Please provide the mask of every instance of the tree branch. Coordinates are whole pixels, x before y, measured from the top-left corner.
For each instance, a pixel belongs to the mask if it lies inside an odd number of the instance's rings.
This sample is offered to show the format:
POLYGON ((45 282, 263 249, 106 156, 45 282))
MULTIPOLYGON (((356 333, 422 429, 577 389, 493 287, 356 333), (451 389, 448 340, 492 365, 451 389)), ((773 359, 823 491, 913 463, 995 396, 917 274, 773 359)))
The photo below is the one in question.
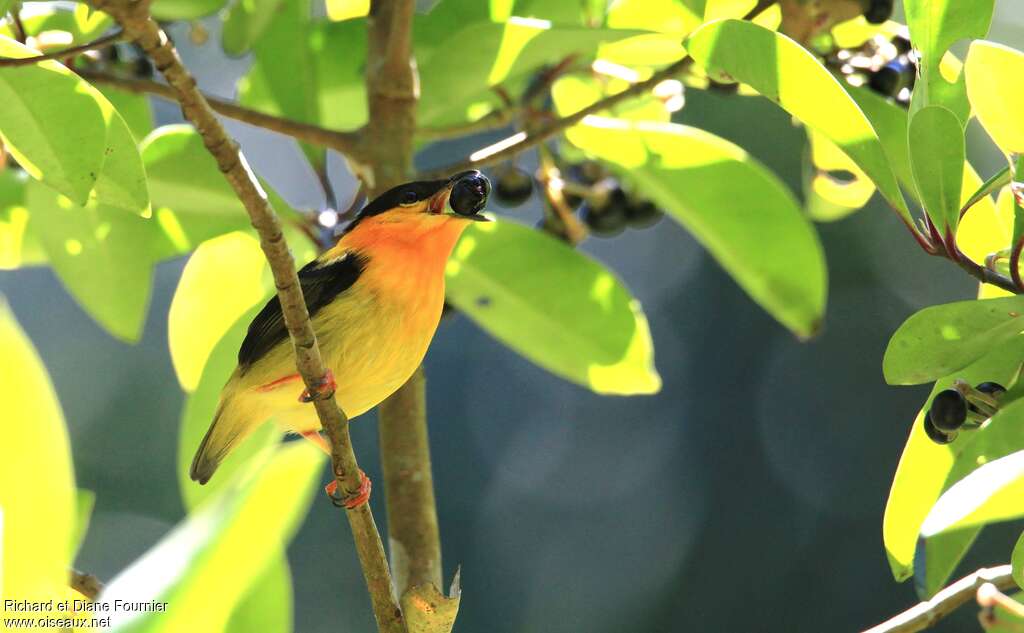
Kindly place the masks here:
MULTIPOLYGON (((107 12, 118 21, 128 36, 140 45, 172 88, 185 116, 195 126, 207 148, 246 209, 260 237, 260 242, 273 274, 285 322, 296 353, 297 367, 307 387, 312 390, 323 382, 325 370, 297 276, 294 262, 282 232, 281 224, 235 142, 229 137, 165 34, 148 13, 148 3, 131 0, 93 0, 94 6, 107 12)), ((389 572, 380 539, 368 504, 362 504, 346 512, 369 591, 379 631, 390 633, 404 633, 404 624, 392 591, 389 572)), ((340 489, 349 499, 359 493, 361 485, 361 475, 350 441, 347 419, 333 397, 314 402, 318 416, 330 442, 333 472, 340 489)))
MULTIPOLYGON (((240 106, 234 103, 203 94, 205 100, 214 111, 227 117, 282 134, 316 145, 332 149, 344 155, 357 163, 361 162, 361 153, 359 147, 360 131, 338 131, 271 115, 240 106)), ((171 86, 151 80, 122 77, 98 70, 81 68, 75 70, 80 76, 94 83, 111 86, 129 92, 141 94, 151 94, 173 101, 177 101, 176 92, 171 86)))
POLYGON ((22 58, 0 58, 0 68, 5 67, 13 67, 29 65, 48 60, 63 59, 68 57, 72 57, 84 52, 105 47, 120 41, 124 36, 123 31, 117 31, 87 43, 61 50, 30 57, 22 58))
POLYGON ((73 589, 87 598, 94 602, 103 589, 103 583, 94 575, 71 569, 69 572, 69 586, 73 589))
POLYGON ((992 568, 983 568, 943 589, 930 600, 920 603, 912 608, 864 632, 865 633, 911 633, 929 628, 941 619, 974 598, 979 588, 987 583, 991 583, 1000 589, 1008 589, 1015 586, 1010 565, 1003 565, 992 568))
POLYGON ((606 97, 567 116, 555 120, 530 133, 519 133, 473 152, 468 158, 460 162, 427 173, 422 177, 430 179, 470 169, 478 169, 498 163, 543 142, 570 127, 579 123, 588 116, 609 108, 651 90, 658 84, 683 73, 693 64, 693 59, 688 56, 653 74, 649 79, 634 84, 621 92, 606 97))
MULTIPOLYGON (((441 586, 441 551, 432 475, 426 416, 424 372, 420 367, 408 381, 379 406, 379 424, 381 456, 385 481, 390 552, 398 596, 404 597, 412 590, 430 585, 439 590, 441 586)), ((381 60, 367 67, 367 84, 370 114, 366 139, 373 179, 368 185, 372 195, 410 179, 416 127, 416 105, 419 94, 417 70, 411 47, 412 25, 415 4, 414 0, 374 0, 371 4, 368 60, 381 60)))

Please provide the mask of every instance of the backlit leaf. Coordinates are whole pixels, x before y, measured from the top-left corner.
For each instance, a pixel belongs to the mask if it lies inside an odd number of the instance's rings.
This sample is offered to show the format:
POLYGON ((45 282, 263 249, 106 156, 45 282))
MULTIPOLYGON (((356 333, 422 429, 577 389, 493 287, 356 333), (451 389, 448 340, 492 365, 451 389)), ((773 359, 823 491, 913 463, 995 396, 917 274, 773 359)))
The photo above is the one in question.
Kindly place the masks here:
POLYGON ((751 23, 737 20, 724 20, 703 25, 688 38, 686 46, 691 56, 714 76, 748 84, 764 96, 778 104, 805 124, 826 136, 844 152, 873 180, 879 191, 909 224, 911 219, 885 151, 868 119, 840 84, 811 53, 786 36, 751 23))
POLYGON ((905 0, 904 9, 913 44, 919 55, 919 75, 921 79, 915 83, 912 105, 913 110, 931 105, 942 105, 951 110, 956 116, 962 127, 966 126, 969 110, 964 83, 964 77, 959 68, 941 66, 952 62, 946 55, 950 46, 959 40, 967 38, 983 38, 987 33, 994 9, 994 0, 976 0, 972 2, 964 2, 960 0, 905 0))
POLYGON ((548 371, 600 393, 629 395, 658 392, 662 383, 653 363, 653 346, 645 317, 638 302, 613 274, 597 262, 549 235, 511 222, 500 221, 467 227, 447 266, 447 300, 493 336, 548 371), (521 257, 524 252, 530 252, 530 258, 521 257))
MULTIPOLYGON (((976 467, 978 454, 966 452, 977 446, 1002 446, 1005 442, 988 443, 984 439, 988 434, 1024 428, 1019 425, 998 425, 995 418, 986 428, 968 433, 962 432, 952 444, 938 445, 928 438, 923 428, 923 420, 926 408, 922 407, 914 420, 909 437, 900 459, 886 506, 883 524, 883 539, 887 555, 894 577, 900 581, 909 578, 915 571, 915 551, 918 545, 921 526, 932 507, 943 491, 976 467)), ((955 379, 962 379, 973 385, 990 380, 1007 386, 1018 372, 1024 352, 1024 337, 1016 337, 970 365, 938 380, 935 384, 926 405, 936 393, 950 387, 955 379)))
POLYGON ((254 580, 247 593, 238 603, 225 629, 225 633, 249 633, 256 630, 262 633, 291 633, 293 616, 293 594, 291 574, 286 555, 282 553, 275 559, 271 559, 262 574, 254 580))
POLYGON ((984 41, 976 41, 971 44, 965 66, 968 97, 976 115, 988 134, 1006 154, 1024 152, 1024 122, 1019 114, 1024 106, 1024 86, 1016 79, 1024 75, 1024 53, 1000 44, 984 41))
POLYGON ((954 234, 958 223, 961 198, 961 187, 966 153, 963 130, 960 123, 952 112, 944 107, 935 105, 917 110, 911 117, 909 129, 910 160, 918 194, 930 218, 943 236, 954 234))
POLYGON ((53 268, 69 292, 87 313, 114 335, 122 340, 135 341, 140 336, 150 293, 154 252, 158 250, 162 239, 159 229, 154 221, 91 201, 83 207, 36 182, 30 182, 27 191, 27 205, 30 212, 28 230, 39 239, 53 268))
POLYGON ((1024 319, 1019 318, 1024 311, 1024 296, 999 299, 964 301, 927 307, 908 318, 891 337, 883 361, 883 370, 888 384, 918 384, 939 378, 964 367, 1024 331, 1024 319))
POLYGON ((733 277, 764 309, 799 336, 812 336, 820 327, 825 305, 827 281, 824 257, 815 231, 784 184, 741 149, 720 138, 697 129, 674 124, 645 123, 588 117, 583 124, 569 129, 565 136, 576 146, 608 163, 620 176, 632 182, 638 190, 686 227, 733 277))
POLYGON ((56 394, 41 360, 6 304, 0 298, 0 355, 5 360, 0 365, 0 400, 4 424, 4 440, 0 444, 0 515, 2 522, 0 548, 3 556, 0 580, 1 598, 23 600, 49 600, 60 596, 67 583, 67 571, 75 522, 75 486, 68 436, 56 394))
POLYGON ((946 490, 935 504, 922 525, 921 532, 926 537, 955 529, 1015 518, 1024 514, 1024 509, 1019 502, 1024 492, 1024 449, 984 464, 946 490))
POLYGON ((207 499, 155 546, 111 581, 101 594, 100 601, 126 600, 131 601, 159 600, 168 603, 166 611, 135 614, 114 611, 111 631, 122 633, 128 631, 192 631, 221 630, 227 623, 236 605, 271 561, 278 559, 306 512, 324 460, 324 454, 304 441, 265 450, 247 464, 220 493, 207 499))

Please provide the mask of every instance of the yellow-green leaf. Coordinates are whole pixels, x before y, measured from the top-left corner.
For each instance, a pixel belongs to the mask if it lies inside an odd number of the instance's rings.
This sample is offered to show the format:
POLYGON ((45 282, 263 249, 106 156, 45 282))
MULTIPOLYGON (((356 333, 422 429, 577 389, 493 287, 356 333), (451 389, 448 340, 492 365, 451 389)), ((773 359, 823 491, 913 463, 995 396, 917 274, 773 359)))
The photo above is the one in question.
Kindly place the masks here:
POLYGON ((943 237, 954 235, 959 218, 961 190, 965 160, 965 145, 964 134, 959 121, 954 113, 943 106, 934 105, 921 108, 912 114, 908 134, 911 167, 919 197, 928 215, 943 237))
POLYGON ((965 65, 968 98, 975 113, 988 134, 1005 153, 1024 153, 1024 118, 1020 115, 1024 107, 1024 87, 1019 79, 1024 75, 1024 53, 1003 45, 986 41, 976 41, 971 44, 965 65))
POLYGON ((686 42, 687 51, 712 75, 748 84, 765 97, 775 102, 804 123, 827 137, 845 153, 872 179, 880 192, 908 224, 913 223, 885 152, 873 127, 858 106, 835 78, 812 54, 788 37, 755 24, 738 20, 725 20, 706 24, 690 35, 686 42))
POLYGON ((712 134, 685 126, 588 117, 582 124, 569 129, 565 136, 575 145, 610 165, 621 177, 633 183, 638 193, 656 203, 692 233, 745 290, 770 314, 799 336, 812 336, 821 325, 827 293, 827 276, 824 257, 816 232, 786 187, 772 174, 740 148, 712 134))
MULTIPOLYGON (((928 438, 923 428, 923 419, 926 408, 922 407, 914 419, 909 437, 900 459, 886 506, 883 524, 883 540, 894 577, 901 582, 914 573, 915 553, 922 524, 935 502, 946 488, 967 473, 958 468, 959 475, 951 474, 960 455, 978 442, 978 438, 998 427, 986 428, 972 434, 962 433, 952 444, 938 445, 928 438)), ((1024 350, 1024 337, 1017 336, 968 366, 936 382, 931 395, 949 387, 955 379, 961 379, 973 384, 991 380, 1007 386, 1017 373, 1024 350)))
POLYGON ((67 573, 75 522, 75 486, 68 436, 56 394, 41 360, 6 304, 0 299, 0 403, 5 434, 0 445, 0 510, 2 514, 0 588, 0 599, 49 600, 62 595, 67 583, 67 573))
POLYGON ((1024 514, 1024 507, 1019 503, 1024 493, 1024 451, 1019 451, 980 466, 968 475, 951 486, 936 502, 921 527, 922 537, 928 537, 956 529, 1015 518, 1024 514))
POLYGON ((147 633, 187 631, 219 631, 226 625, 236 605, 262 571, 283 552, 307 510, 324 461, 323 453, 305 441, 263 450, 232 478, 229 486, 206 500, 167 536, 109 583, 100 596, 100 601, 126 600, 135 601, 157 600, 168 603, 166 611, 135 614, 114 612, 111 632, 143 631, 147 633))
POLYGON ((272 286, 264 273, 266 261, 257 239, 248 233, 234 232, 203 242, 186 263, 168 313, 168 335, 171 358, 180 383, 185 391, 194 392, 210 353, 229 329, 240 317, 266 298, 272 286))
POLYGON ((155 222, 91 201, 83 207, 37 182, 29 182, 28 189, 29 229, 40 241, 54 270, 70 293, 89 314, 115 336, 127 341, 136 341, 140 335, 151 290, 153 258, 162 237, 155 222))
POLYGON ((647 322, 638 302, 616 276, 596 261, 546 234, 509 221, 475 224, 467 229, 454 250, 447 267, 447 299, 494 337, 547 370, 599 393, 630 395, 654 393, 660 389, 661 380, 654 366, 653 349, 647 322))

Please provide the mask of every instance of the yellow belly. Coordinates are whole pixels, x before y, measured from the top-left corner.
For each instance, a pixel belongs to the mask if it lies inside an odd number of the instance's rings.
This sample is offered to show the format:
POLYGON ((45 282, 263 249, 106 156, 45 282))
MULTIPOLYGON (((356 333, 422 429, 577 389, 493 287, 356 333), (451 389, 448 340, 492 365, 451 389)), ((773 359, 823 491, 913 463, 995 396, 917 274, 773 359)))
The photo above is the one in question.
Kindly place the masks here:
MULTIPOLYGON (((434 275, 435 279, 411 279, 397 287, 389 287, 383 293, 371 275, 359 280, 337 300, 318 311, 313 321, 323 359, 335 376, 337 401, 348 417, 353 418, 377 405, 404 384, 423 360, 440 318, 444 293, 443 275, 434 275)), ((296 373, 291 344, 286 341, 257 362, 242 378, 247 409, 263 419, 270 417, 285 430, 299 432, 318 430, 320 425, 313 406, 299 402, 298 398, 304 388, 301 380, 283 381, 268 390, 266 386, 296 373)))

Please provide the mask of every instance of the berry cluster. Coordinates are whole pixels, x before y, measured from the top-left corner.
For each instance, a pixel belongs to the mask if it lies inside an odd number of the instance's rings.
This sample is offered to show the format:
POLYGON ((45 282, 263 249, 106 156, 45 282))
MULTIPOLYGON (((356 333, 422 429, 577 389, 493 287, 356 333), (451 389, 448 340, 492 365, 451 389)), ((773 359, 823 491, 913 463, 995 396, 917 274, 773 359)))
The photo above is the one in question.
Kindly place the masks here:
POLYGON ((850 85, 864 85, 873 91, 885 97, 893 99, 902 105, 908 105, 917 75, 916 55, 912 49, 908 34, 905 29, 889 40, 879 34, 856 49, 839 49, 826 59, 827 65, 837 69, 850 85))
POLYGON ((977 428, 982 423, 997 412, 999 404, 999 400, 1006 392, 1006 388, 996 382, 984 382, 972 388, 964 381, 956 381, 954 389, 947 389, 936 394, 924 419, 924 430, 930 439, 939 444, 946 444, 955 440, 960 430, 977 428))
MULTIPOLYGON (((626 227, 645 228, 656 224, 665 214, 654 203, 636 196, 626 191, 615 178, 611 176, 603 166, 593 161, 584 161, 570 166, 560 174, 559 184, 565 202, 571 210, 579 210, 581 218, 593 236, 609 237, 620 234, 626 227)), ((498 175, 494 191, 495 198, 505 206, 519 206, 529 199, 533 191, 533 178, 524 170, 514 167, 507 167, 498 175)))

